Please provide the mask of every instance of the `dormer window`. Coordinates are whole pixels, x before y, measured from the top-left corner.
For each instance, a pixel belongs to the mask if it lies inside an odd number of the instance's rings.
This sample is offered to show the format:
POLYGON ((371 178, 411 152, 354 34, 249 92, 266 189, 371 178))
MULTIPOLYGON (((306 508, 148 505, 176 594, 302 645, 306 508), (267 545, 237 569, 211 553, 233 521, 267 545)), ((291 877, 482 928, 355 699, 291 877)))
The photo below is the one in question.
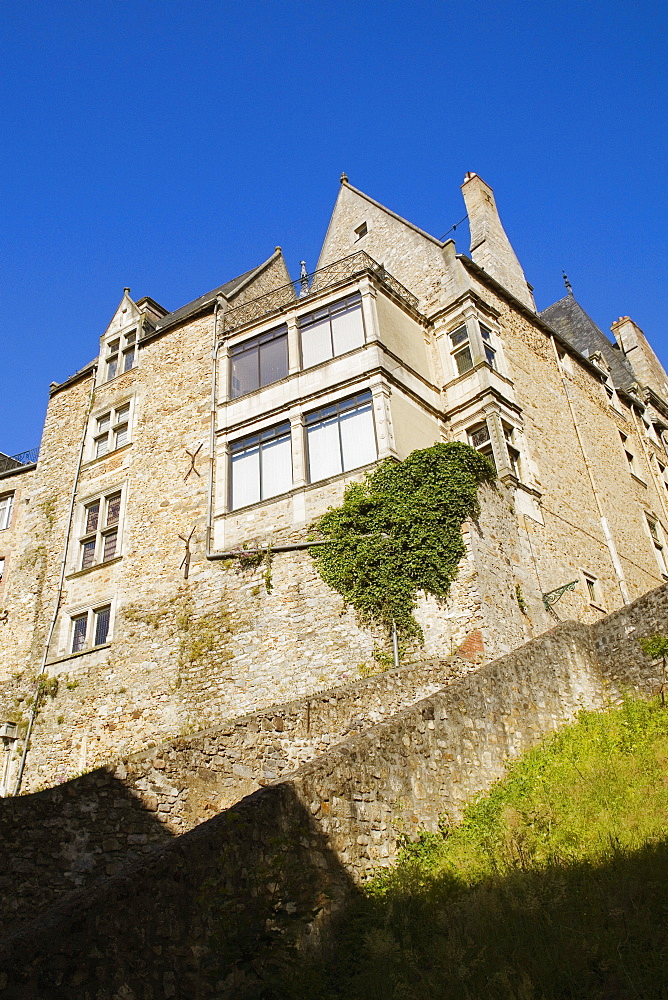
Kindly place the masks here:
POLYGON ((108 343, 105 362, 106 366, 106 382, 134 367, 136 356, 136 345, 137 331, 133 330, 125 334, 115 338, 108 343))

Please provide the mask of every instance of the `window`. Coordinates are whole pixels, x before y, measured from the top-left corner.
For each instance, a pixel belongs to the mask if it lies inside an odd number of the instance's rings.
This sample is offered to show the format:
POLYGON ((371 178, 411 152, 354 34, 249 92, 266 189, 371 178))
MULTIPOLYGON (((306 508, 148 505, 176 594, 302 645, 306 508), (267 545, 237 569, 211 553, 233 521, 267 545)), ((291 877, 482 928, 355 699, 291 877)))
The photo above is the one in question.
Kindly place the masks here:
POLYGON ((367 391, 350 398, 307 414, 305 418, 308 448, 310 481, 314 482, 373 462, 377 457, 371 393, 367 391))
POLYGON ((230 397, 236 398, 286 377, 288 373, 288 353, 287 326, 283 325, 275 329, 230 347, 230 397))
POLYGON ((486 457, 492 464, 496 470, 496 465, 492 448, 489 429, 486 422, 474 426, 467 431, 468 440, 470 445, 486 457))
POLYGON ((130 402, 128 402, 96 418, 95 423, 94 450, 94 457, 100 457, 127 444, 129 437, 130 402))
POLYGON ((80 538, 80 569, 86 569, 92 566, 107 562, 116 557, 118 546, 118 537, 121 502, 121 492, 119 491, 96 499, 84 505, 83 522, 83 533, 80 538))
POLYGON ((473 368, 473 364, 468 332, 465 323, 449 335, 452 348, 452 354, 456 369, 459 375, 465 374, 473 368))
POLYGON ((136 351, 136 339, 137 331, 135 330, 112 340, 107 344, 106 363, 106 380, 109 381, 118 375, 131 369, 135 365, 136 351))
POLYGON ((513 427, 503 424, 503 429, 509 457, 510 465, 513 474, 519 481, 520 477, 520 452, 516 444, 517 431, 513 427))
POLYGON ((71 617, 71 653, 83 652, 88 647, 92 648, 103 645, 108 641, 111 612, 111 605, 105 606, 81 613, 71 617))
POLYGON ((657 464, 659 476, 662 482, 664 487, 668 490, 668 476, 666 468, 662 463, 657 460, 657 464))
POLYGON ((583 575, 586 587, 588 601, 593 604, 599 605, 600 602, 599 597, 599 592, 598 581, 596 577, 587 573, 583 573, 583 575))
POLYGON ((628 443, 628 437, 620 431, 620 436, 624 449, 630 473, 635 476, 637 476, 635 464, 635 455, 629 450, 628 443))
POLYGON ((301 334, 302 366, 307 368, 358 348, 365 343, 360 294, 355 294, 300 318, 299 322, 301 334))
POLYGON ((292 488, 292 466, 290 424, 286 422, 269 429, 232 442, 230 446, 231 484, 230 507, 235 509, 264 500, 288 491, 292 488))
POLYGON ((666 561, 665 541, 662 529, 657 519, 650 514, 646 514, 646 520, 650 535, 653 545, 658 566, 662 575, 668 576, 668 565, 666 561))
POLYGON ((2 582, 4 576, 5 566, 5 559, 4 557, 0 557, 0 582, 2 582))
POLYGON ((356 237, 356 241, 364 237, 368 232, 368 227, 366 222, 364 222, 354 230, 356 237))
POLYGON ((479 325, 481 334, 483 339, 483 344, 486 361, 493 369, 497 370, 496 357, 496 352, 491 345, 492 336, 491 331, 481 323, 479 325))
POLYGON ((10 493, 0 497, 0 530, 8 528, 10 524, 12 512, 14 496, 14 493, 10 493))

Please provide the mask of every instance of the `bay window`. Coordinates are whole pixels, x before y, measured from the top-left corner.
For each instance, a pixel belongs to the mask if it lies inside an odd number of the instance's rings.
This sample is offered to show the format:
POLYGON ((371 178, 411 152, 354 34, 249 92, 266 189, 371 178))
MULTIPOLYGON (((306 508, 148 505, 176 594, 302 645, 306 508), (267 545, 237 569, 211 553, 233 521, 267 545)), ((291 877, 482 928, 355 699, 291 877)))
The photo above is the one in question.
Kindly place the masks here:
POLYGON ((230 397, 234 399, 286 377, 288 373, 288 348, 287 325, 282 326, 237 344, 229 348, 230 364, 230 397))
POLYGON ((371 392, 367 391, 307 414, 305 418, 307 440, 310 482, 315 482, 368 464, 376 460, 377 456, 371 392))
POLYGON ((290 425, 288 421, 276 426, 234 441, 230 445, 230 509, 237 509, 286 492, 293 487, 290 425))
POLYGON ((365 340, 360 293, 356 293, 332 304, 300 317, 299 322, 301 337, 302 363, 303 368, 308 368, 362 346, 365 340))

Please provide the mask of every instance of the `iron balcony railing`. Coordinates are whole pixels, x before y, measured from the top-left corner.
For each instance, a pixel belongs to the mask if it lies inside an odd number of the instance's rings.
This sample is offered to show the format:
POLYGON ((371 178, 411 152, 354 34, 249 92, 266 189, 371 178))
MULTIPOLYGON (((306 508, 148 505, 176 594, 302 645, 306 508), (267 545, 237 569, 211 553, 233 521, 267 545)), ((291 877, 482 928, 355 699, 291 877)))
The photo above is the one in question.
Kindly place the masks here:
POLYGON ((12 456, 8 456, 0 453, 0 473, 14 470, 29 465, 36 464, 39 453, 39 447, 34 448, 12 456))
POLYGON ((292 305, 305 301, 312 296, 369 273, 415 311, 418 307, 418 299, 381 265, 362 250, 350 256, 332 263, 309 274, 304 273, 300 278, 253 299, 228 309, 225 314, 223 325, 224 332, 229 333, 251 323, 259 321, 292 305))

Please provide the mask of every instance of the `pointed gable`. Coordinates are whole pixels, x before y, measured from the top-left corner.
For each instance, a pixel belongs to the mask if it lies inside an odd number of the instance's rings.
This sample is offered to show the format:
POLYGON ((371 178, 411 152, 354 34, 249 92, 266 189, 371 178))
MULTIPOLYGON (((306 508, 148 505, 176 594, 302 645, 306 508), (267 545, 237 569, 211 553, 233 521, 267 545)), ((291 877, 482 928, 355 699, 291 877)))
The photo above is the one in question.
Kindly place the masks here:
POLYGON ((547 322, 555 331, 587 359, 599 352, 604 358, 609 368, 612 381, 617 388, 626 389, 636 382, 636 376, 628 360, 610 341, 584 310, 571 293, 539 313, 541 318, 547 322))

